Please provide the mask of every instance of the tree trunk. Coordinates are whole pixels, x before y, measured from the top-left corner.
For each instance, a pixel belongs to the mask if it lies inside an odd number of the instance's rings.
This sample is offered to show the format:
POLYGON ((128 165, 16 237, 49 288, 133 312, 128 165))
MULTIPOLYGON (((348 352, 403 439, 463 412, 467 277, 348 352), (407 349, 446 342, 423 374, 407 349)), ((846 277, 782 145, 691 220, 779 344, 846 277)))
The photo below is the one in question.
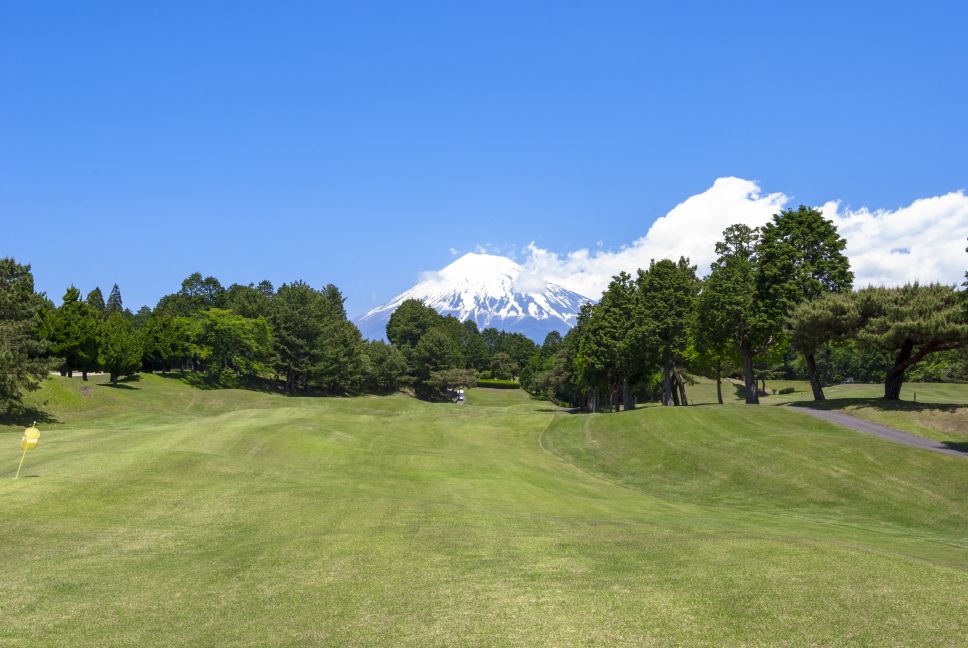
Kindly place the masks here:
POLYGON ((675 373, 676 383, 679 391, 681 404, 683 406, 688 406, 688 402, 686 394, 685 384, 680 372, 677 367, 675 373))
POLYGON ((825 397, 817 370, 815 357, 812 351, 804 354, 806 364, 813 395, 815 401, 824 401, 825 397))
POLYGON ((717 396, 718 404, 723 405, 722 388, 722 382, 721 365, 717 364, 716 371, 716 380, 717 396))
POLYGON ((120 375, 116 372, 112 371, 111 373, 110 371, 110 381, 113 385, 117 385, 119 376, 120 375))
POLYGON ((635 401, 629 381, 628 377, 625 377, 623 381, 623 409, 627 411, 635 409, 635 401))
POLYGON ((82 380, 84 381, 88 381, 88 372, 87 370, 83 370, 82 373, 82 380))
POLYGON ((593 388, 590 392, 589 397, 590 410, 593 414, 598 412, 598 394, 597 389, 593 388))
POLYGON ((676 389, 676 385, 673 385, 673 388, 671 392, 673 405, 676 406, 680 406, 680 401, 678 389, 676 389))
POLYGON ((294 374, 293 370, 290 368, 287 369, 285 386, 284 385, 284 390, 287 395, 292 395, 292 388, 293 384, 294 374))
POLYGON ((68 378, 72 378, 73 376, 73 370, 69 368, 68 370, 67 368, 67 376, 68 378))
POLYGON ((753 363, 753 354, 749 344, 744 342, 741 346, 741 352, 743 363, 745 388, 746 394, 746 404, 759 404, 758 393, 758 382, 754 376, 753 363))
POLYGON ((669 406, 673 400, 674 392, 672 388, 672 368, 670 360, 665 360, 663 364, 663 393, 662 402, 663 406, 669 406))
POLYGON ((60 375, 63 377, 67 377, 67 370, 63 368, 62 367, 59 371, 60 375))
POLYGON ((887 372, 885 382, 885 391, 884 398, 888 400, 899 400, 901 388, 903 384, 905 370, 909 366, 914 344, 913 341, 907 340, 903 344, 896 357, 894 366, 887 372))

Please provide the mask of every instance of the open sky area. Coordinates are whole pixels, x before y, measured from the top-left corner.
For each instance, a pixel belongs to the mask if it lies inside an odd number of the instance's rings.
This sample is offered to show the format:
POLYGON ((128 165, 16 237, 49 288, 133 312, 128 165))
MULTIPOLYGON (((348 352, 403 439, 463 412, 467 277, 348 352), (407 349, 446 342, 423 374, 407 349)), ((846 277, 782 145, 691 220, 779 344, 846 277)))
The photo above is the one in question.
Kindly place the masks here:
POLYGON ((20 2, 0 2, 0 254, 32 264, 39 289, 58 301, 70 282, 84 290, 119 283, 128 308, 153 304, 195 270, 226 283, 306 281, 339 285, 354 316, 411 286, 420 272, 440 268, 461 253, 482 248, 507 255, 588 294, 616 267, 668 251, 708 262, 688 233, 718 231, 750 204, 760 211, 806 203, 842 217, 859 279, 871 282, 961 279, 968 226, 968 48, 964 35, 968 6, 963 3, 530 3, 20 2), (691 205, 694 214, 650 232, 655 220, 691 205))

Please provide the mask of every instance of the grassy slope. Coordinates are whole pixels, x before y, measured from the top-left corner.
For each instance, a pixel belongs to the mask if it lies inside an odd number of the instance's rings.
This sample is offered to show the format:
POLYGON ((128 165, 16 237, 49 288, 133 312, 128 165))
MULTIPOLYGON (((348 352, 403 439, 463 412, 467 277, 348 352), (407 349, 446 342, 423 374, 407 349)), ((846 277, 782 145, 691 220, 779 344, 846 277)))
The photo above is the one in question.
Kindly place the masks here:
MULTIPOLYGON (((588 416, 561 414, 516 392, 471 390, 466 405, 426 404, 405 398, 291 399, 247 392, 194 390, 172 379, 147 376, 127 390, 56 378, 38 395, 58 423, 42 425, 41 447, 29 456, 21 480, 0 479, 1 644, 128 645, 171 643, 204 645, 453 643, 542 644, 606 643, 799 645, 813 643, 958 645, 968 607, 968 462, 871 439, 782 408, 703 407, 588 416)), ((0 466, 16 467, 19 427, 0 427, 0 466)))
MULTIPOLYGON (((785 381, 777 380, 766 383, 769 391, 792 387, 797 390, 794 394, 777 395, 771 394, 761 399, 763 404, 794 404, 802 406, 841 410, 849 414, 911 433, 942 441, 968 445, 968 384, 908 383, 903 386, 900 401, 892 402, 883 400, 883 385, 848 384, 825 387, 826 401, 818 403, 813 401, 807 381, 785 381)), ((697 383, 687 388, 691 404, 716 403, 715 381, 699 378, 697 383)), ((725 382, 723 386, 724 404, 739 404, 743 402, 738 388, 725 382)))

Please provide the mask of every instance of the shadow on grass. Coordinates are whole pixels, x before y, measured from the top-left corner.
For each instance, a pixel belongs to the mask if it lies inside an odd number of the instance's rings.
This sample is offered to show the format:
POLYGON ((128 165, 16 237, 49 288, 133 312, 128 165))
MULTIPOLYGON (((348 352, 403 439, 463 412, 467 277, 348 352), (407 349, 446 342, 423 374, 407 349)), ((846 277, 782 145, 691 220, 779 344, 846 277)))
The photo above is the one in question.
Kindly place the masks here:
POLYGON ((34 423, 52 424, 60 422, 55 417, 44 411, 33 407, 26 407, 13 412, 4 413, 0 414, 0 426, 8 425, 22 427, 27 427, 34 423))
POLYGON ((968 454, 968 442, 960 441, 943 441, 942 445, 949 449, 968 454))
POLYGON ((791 401, 788 405, 800 407, 823 410, 836 410, 850 408, 865 408, 886 411, 921 412, 926 411, 954 412, 965 405, 960 404, 940 403, 927 403, 908 401, 893 401, 877 397, 865 398, 850 397, 829 399, 822 401, 807 400, 799 401, 791 401))
MULTIPOLYGON (((155 373, 151 374, 166 379, 178 381, 195 388, 203 390, 240 389, 265 393, 281 393, 281 390, 275 382, 271 380, 252 378, 238 379, 234 377, 219 379, 215 379, 202 372, 178 371, 155 373)), ((312 394, 299 394, 303 396, 312 394)))

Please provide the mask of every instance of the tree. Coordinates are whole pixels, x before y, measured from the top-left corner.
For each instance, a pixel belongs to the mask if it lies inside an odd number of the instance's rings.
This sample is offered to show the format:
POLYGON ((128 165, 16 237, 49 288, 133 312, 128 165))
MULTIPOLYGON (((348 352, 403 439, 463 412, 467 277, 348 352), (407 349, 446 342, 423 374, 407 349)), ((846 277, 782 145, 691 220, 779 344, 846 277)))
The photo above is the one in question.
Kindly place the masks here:
POLYGON ((168 372, 175 366, 183 366, 185 361, 191 357, 193 342, 193 330, 192 321, 187 318, 153 314, 147 320, 141 332, 142 342, 143 362, 147 368, 156 369, 168 372))
POLYGON ((724 230, 724 239, 716 244, 717 258, 703 288, 708 295, 704 305, 719 310, 719 324, 727 329, 741 359, 747 404, 759 404, 758 387, 754 364, 756 357, 765 353, 784 337, 785 320, 790 308, 797 302, 797 288, 793 280, 794 269, 788 256, 762 247, 759 230, 738 223, 724 230))
POLYGON ((108 315, 115 313, 122 313, 124 309, 120 291, 118 284, 115 283, 113 286, 108 298, 104 311, 108 315))
POLYGON ((813 390, 815 401, 824 399, 816 357, 819 350, 829 343, 843 340, 854 334, 857 328, 859 315, 855 297, 849 293, 830 293, 818 298, 801 303, 792 313, 789 320, 790 340, 793 347, 802 353, 813 390))
POLYGON ((85 300, 87 304, 99 314, 103 316, 106 307, 102 292, 100 291, 99 287, 95 287, 92 291, 89 292, 85 300))
POLYGON ((458 389, 476 386, 478 379, 478 373, 476 369, 454 368, 444 370, 431 372, 430 384, 438 393, 443 394, 452 393, 458 389))
POLYGON ((122 313, 115 311, 110 313, 100 331, 100 338, 98 348, 98 359, 101 366, 109 372, 111 384, 117 384, 120 375, 129 375, 138 369, 141 363, 142 353, 141 341, 129 322, 122 313))
POLYGON ((388 322, 386 332, 388 340, 393 344, 399 347, 416 347, 423 335, 435 325, 441 316, 432 308, 423 304, 419 299, 408 299, 401 303, 399 307, 393 312, 388 322))
POLYGON ((268 318, 270 310, 270 303, 274 294, 274 290, 271 282, 264 280, 255 285, 251 284, 246 285, 232 284, 225 293, 224 300, 225 306, 240 315, 251 318, 262 316, 268 318))
POLYGON ((221 379, 226 372, 231 372, 237 377, 258 375, 266 371, 272 359, 272 338, 269 326, 263 318, 246 318, 225 309, 211 308, 200 312, 200 324, 197 341, 200 358, 204 364, 209 378, 217 381, 221 379))
POLYGON ((502 352, 496 352, 491 359, 490 369, 494 378, 505 380, 509 380, 514 378, 518 371, 518 367, 509 354, 502 352))
POLYGON ((654 347, 654 352, 661 362, 663 379, 663 405, 687 405, 685 382, 682 376, 682 367, 688 344, 688 332, 694 316, 699 285, 695 266, 691 266, 687 258, 680 258, 677 263, 667 259, 651 262, 648 271, 639 270, 637 283, 647 329, 654 347))
POLYGON ((0 412, 7 412, 20 405, 23 392, 36 389, 47 374, 49 362, 44 356, 49 343, 40 335, 41 315, 47 299, 35 293, 33 279, 29 265, 21 265, 11 258, 1 258, 0 263, 0 412))
POLYGON ((324 326, 318 341, 319 345, 317 359, 312 369, 311 378, 328 393, 351 393, 358 390, 364 379, 363 339, 361 334, 355 325, 344 318, 337 317, 335 312, 324 326))
POLYGON ((62 375, 72 376, 74 370, 81 370, 85 381, 89 371, 96 368, 98 353, 97 345, 99 337, 100 315, 86 303, 80 300, 80 291, 72 285, 68 289, 63 298, 63 302, 54 315, 51 328, 51 339, 50 354, 62 359, 62 375))
POLYGON ((898 400, 906 372, 930 354, 948 350, 965 348, 968 344, 968 318, 965 314, 961 295, 951 286, 936 284, 922 286, 916 283, 896 288, 865 288, 855 295, 860 322, 858 336, 861 341, 895 353, 894 366, 886 373, 884 399, 898 400))
POLYGON ((382 341, 364 341, 365 367, 364 371, 366 387, 368 391, 381 393, 394 391, 399 388, 407 371, 407 361, 403 354, 397 347, 388 344, 382 341))
POLYGON ((414 373, 415 385, 418 395, 424 397, 436 395, 431 380, 431 373, 457 367, 460 360, 460 350, 454 339, 443 330, 435 327, 430 329, 422 335, 412 353, 412 365, 414 373))
POLYGON ((647 346, 643 340, 646 333, 644 326, 640 292, 628 274, 623 272, 614 277, 598 303, 583 312, 585 316, 576 361, 579 381, 590 390, 589 402, 593 411, 598 411, 600 393, 604 391, 609 396, 609 404, 617 406, 620 400, 626 410, 635 407, 631 386, 642 367, 643 353, 647 346))
POLYGON ((282 285, 271 301, 269 318, 273 331, 273 336, 276 359, 276 369, 285 379, 284 389, 287 394, 295 391, 301 381, 306 382, 310 371, 318 362, 320 349, 319 339, 323 332, 324 322, 327 316, 326 309, 322 296, 305 282, 297 281, 290 284, 282 285))
POLYGON ((468 319, 462 323, 462 327, 460 333, 460 341, 465 364, 466 368, 473 368, 479 371, 489 367, 490 363, 490 352, 474 320, 468 319))
POLYGON ((197 271, 184 280, 179 293, 188 300, 194 310, 216 307, 224 306, 225 291, 220 282, 214 276, 203 277, 197 271))
MULTIPOLYGON (((845 253, 846 241, 839 234, 833 222, 822 217, 821 211, 801 205, 797 210, 784 210, 762 228, 758 251, 758 261, 761 287, 769 299, 787 314, 800 303, 818 298, 827 293, 840 293, 850 291, 854 279, 845 253)), ((825 399, 817 372, 814 350, 802 348, 815 401, 825 399)))

